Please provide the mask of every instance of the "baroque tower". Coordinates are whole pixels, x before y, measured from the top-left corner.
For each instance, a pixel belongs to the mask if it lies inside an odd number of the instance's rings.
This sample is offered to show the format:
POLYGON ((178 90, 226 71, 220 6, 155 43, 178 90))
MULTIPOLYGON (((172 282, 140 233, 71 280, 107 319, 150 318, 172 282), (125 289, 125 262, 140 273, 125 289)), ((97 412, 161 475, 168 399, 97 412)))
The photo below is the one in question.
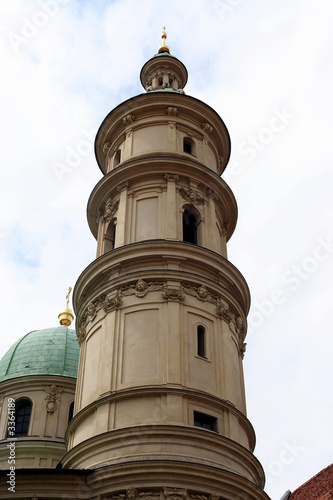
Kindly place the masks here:
POLYGON ((94 469, 90 485, 95 494, 111 498, 178 500, 201 499, 269 499, 264 492, 264 474, 260 464, 253 454, 255 434, 246 414, 242 361, 245 349, 246 319, 250 302, 249 290, 243 276, 227 258, 227 242, 236 228, 237 206, 232 192, 220 176, 226 167, 230 153, 230 138, 224 122, 210 106, 184 93, 187 77, 186 66, 169 52, 164 31, 159 52, 142 67, 140 78, 145 92, 122 103, 107 115, 97 133, 95 147, 97 162, 104 175, 91 194, 88 204, 88 223, 97 243, 97 258, 81 273, 74 290, 73 303, 77 319, 77 334, 81 349, 78 373, 74 414, 67 431, 67 452, 61 461, 63 469, 94 469))

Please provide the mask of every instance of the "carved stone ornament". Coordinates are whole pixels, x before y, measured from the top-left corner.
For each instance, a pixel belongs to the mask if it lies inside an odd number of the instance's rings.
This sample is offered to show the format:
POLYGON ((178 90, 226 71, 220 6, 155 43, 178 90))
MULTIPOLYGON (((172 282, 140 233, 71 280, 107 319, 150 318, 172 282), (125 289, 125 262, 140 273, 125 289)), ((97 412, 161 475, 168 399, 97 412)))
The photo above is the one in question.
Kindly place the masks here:
POLYGON ((202 129, 209 134, 211 134, 213 130, 213 127, 208 123, 202 123, 201 126, 202 129))
POLYGON ((220 168, 223 168, 224 164, 224 157, 221 155, 220 154, 218 158, 219 160, 219 164, 220 168))
POLYGON ((246 350, 246 348, 247 344, 243 342, 243 343, 240 344, 240 350, 242 357, 244 357, 246 350))
POLYGON ((131 114, 126 115, 123 119, 123 124, 126 125, 134 122, 136 119, 135 115, 131 114))
POLYGON ((225 305, 220 302, 217 305, 216 310, 217 316, 229 323, 229 327, 235 331, 240 337, 241 332, 242 334, 243 321, 241 317, 236 315, 229 307, 229 305, 225 305))
POLYGON ((224 223, 223 226, 222 231, 222 235, 225 237, 226 236, 229 229, 229 225, 228 223, 224 223))
POLYGON ((186 489, 174 488, 164 487, 163 489, 165 498, 169 500, 183 500, 187 495, 187 491, 186 489))
POLYGON ((138 492, 136 488, 130 487, 128 488, 127 488, 125 493, 119 493, 116 495, 111 496, 111 499, 116 500, 134 500, 137 498, 138 494, 138 492))
POLYGON ((46 400, 46 405, 47 413, 51 413, 50 414, 54 413, 57 408, 60 398, 59 394, 63 392, 64 388, 64 387, 59 386, 55 385, 50 385, 52 386, 44 386, 43 388, 47 395, 44 399, 46 400))
POLYGON ((186 293, 199 299, 200 300, 209 302, 215 305, 217 305, 218 301, 218 296, 216 295, 211 294, 204 285, 195 286, 182 283, 182 286, 185 292, 186 293))
POLYGON ((122 302, 121 296, 117 294, 117 295, 113 297, 108 297, 108 295, 102 303, 102 307, 103 309, 106 313, 118 308, 119 307, 121 306, 122 302))
POLYGON ((121 288, 119 292, 121 296, 127 296, 134 295, 140 298, 144 297, 150 292, 159 291, 163 289, 166 283, 162 282, 147 282, 141 279, 140 279, 134 284, 128 285, 121 288))
POLYGON ((175 107, 168 107, 166 110, 166 114, 169 116, 177 116, 178 114, 178 109, 175 107))
POLYGON ((81 326, 78 330, 77 337, 77 342, 79 345, 85 340, 86 336, 86 330, 85 326, 81 326))
POLYGON ((111 142, 106 142, 105 144, 104 142, 103 149, 103 153, 106 155, 109 151, 111 146, 111 142))
POLYGON ((173 181, 177 182, 179 179, 179 175, 176 174, 166 173, 164 175, 165 180, 168 181, 170 180, 173 181))
POLYGON ((129 185, 129 183, 130 182, 126 181, 122 183, 117 186, 117 188, 118 192, 122 192, 123 190, 128 189, 129 185))
POLYGON ((219 200, 217 195, 211 188, 207 187, 206 190, 206 195, 208 198, 212 198, 215 201, 219 200))
POLYGON ((184 300, 185 296, 184 291, 181 289, 177 289, 167 288, 162 292, 162 296, 163 300, 180 301, 184 300))
POLYGON ((193 205, 200 205, 200 204, 204 203, 205 199, 198 192, 191 188, 192 189, 187 189, 182 187, 179 192, 180 192, 181 197, 188 202, 193 205))

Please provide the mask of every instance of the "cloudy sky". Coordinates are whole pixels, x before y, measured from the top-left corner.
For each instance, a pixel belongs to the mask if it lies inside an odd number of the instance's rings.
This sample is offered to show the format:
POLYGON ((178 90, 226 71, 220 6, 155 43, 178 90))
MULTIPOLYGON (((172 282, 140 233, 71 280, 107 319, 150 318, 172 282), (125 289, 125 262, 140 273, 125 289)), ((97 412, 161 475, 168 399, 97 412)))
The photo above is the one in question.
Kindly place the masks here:
POLYGON ((4 354, 13 342, 29 331, 57 325, 57 314, 63 309, 68 286, 74 284, 81 271, 94 259, 96 245, 86 223, 86 205, 89 194, 101 176, 93 155, 93 139, 99 125, 107 113, 120 102, 143 91, 138 75, 144 62, 154 55, 160 43, 161 27, 166 24, 171 53, 182 60, 190 73, 186 93, 206 102, 220 114, 229 129, 232 142, 232 156, 223 177, 233 190, 239 206, 238 226, 229 244, 229 258, 247 278, 252 296, 247 351, 244 361, 249 417, 257 433, 256 454, 265 468, 267 480, 266 490, 273 500, 279 500, 286 490, 292 490, 332 462, 332 323, 331 318, 333 278, 332 177, 332 27, 333 3, 329 0, 169 0, 165 3, 151 0, 90 1, 68 0, 5 0, 1 2, 0 83, 1 118, 0 251, 2 317, 0 355, 4 354))

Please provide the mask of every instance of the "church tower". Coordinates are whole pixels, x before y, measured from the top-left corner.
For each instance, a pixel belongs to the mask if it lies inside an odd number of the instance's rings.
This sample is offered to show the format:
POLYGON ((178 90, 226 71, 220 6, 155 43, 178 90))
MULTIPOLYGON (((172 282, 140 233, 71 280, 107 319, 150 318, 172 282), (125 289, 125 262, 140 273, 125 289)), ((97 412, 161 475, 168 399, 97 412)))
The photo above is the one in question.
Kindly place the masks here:
POLYGON ((62 460, 62 469, 93 469, 90 488, 103 498, 155 500, 226 499, 265 500, 263 468, 253 454, 255 435, 246 413, 242 360, 245 351, 246 319, 250 302, 249 290, 243 276, 227 258, 227 242, 236 228, 237 206, 232 192, 220 176, 226 167, 230 153, 230 138, 224 122, 210 106, 184 93, 188 75, 184 64, 171 54, 163 31, 163 42, 156 55, 143 65, 140 76, 145 92, 122 103, 109 113, 98 130, 95 145, 97 162, 104 175, 93 190, 88 203, 88 223, 97 243, 97 258, 83 271, 75 286, 73 300, 77 321, 77 334, 81 349, 77 382, 74 414, 67 431, 67 452, 62 460))

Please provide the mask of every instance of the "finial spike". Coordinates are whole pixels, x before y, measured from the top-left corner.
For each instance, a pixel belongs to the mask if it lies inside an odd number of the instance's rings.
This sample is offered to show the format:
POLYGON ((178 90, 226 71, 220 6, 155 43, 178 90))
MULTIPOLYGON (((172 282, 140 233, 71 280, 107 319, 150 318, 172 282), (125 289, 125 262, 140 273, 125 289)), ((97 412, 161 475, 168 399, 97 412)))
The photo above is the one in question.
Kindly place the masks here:
POLYGON ((70 285, 66 296, 66 306, 64 310, 58 316, 59 322, 61 326, 66 326, 66 327, 70 326, 74 318, 74 315, 72 311, 69 307, 69 299, 72 288, 70 285))
POLYGON ((166 28, 167 27, 163 26, 163 29, 161 37, 163 41, 161 46, 159 47, 158 52, 159 53, 161 53, 166 52, 170 54, 170 48, 166 45, 165 41, 167 37, 166 28))

